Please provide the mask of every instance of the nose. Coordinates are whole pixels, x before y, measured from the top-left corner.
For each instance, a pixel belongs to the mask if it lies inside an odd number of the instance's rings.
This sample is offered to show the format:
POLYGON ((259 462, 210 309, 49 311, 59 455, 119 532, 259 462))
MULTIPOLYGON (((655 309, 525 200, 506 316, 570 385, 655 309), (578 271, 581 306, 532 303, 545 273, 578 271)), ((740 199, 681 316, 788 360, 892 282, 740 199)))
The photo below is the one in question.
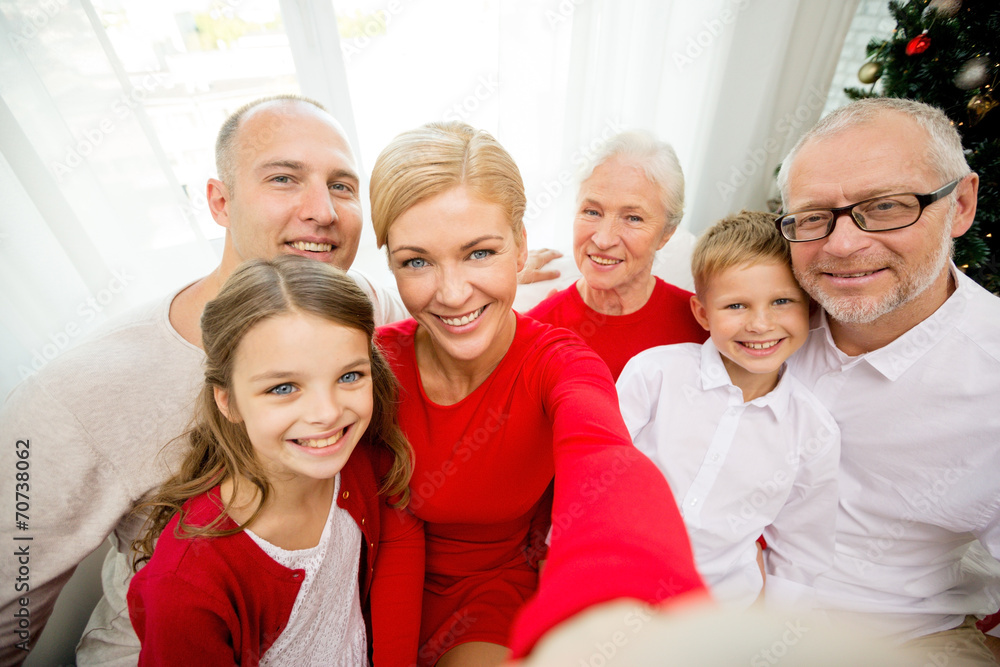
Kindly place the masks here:
POLYGON ((318 182, 305 183, 300 200, 300 217, 304 220, 311 221, 320 226, 328 226, 334 224, 338 218, 331 194, 326 184, 318 182))
POLYGON ((471 296, 473 290, 464 272, 460 267, 445 265, 439 270, 438 279, 437 300, 443 305, 450 308, 457 308, 465 304, 471 296))
POLYGON ((612 247, 617 244, 618 238, 617 222, 610 216, 602 216, 596 223, 595 230, 591 238, 594 244, 601 249, 607 249, 612 247))
POLYGON ((335 389, 313 389, 310 394, 305 417, 308 423, 324 427, 332 426, 340 417, 342 409, 337 398, 335 389))
POLYGON ((748 332, 757 333, 764 333, 772 329, 772 318, 769 309, 765 308, 751 308, 748 314, 748 318, 746 322, 746 328, 748 332))
POLYGON ((832 232, 824 241, 824 251, 828 254, 836 256, 848 256, 870 245, 871 241, 871 234, 860 229, 849 212, 843 212, 835 218, 832 232))

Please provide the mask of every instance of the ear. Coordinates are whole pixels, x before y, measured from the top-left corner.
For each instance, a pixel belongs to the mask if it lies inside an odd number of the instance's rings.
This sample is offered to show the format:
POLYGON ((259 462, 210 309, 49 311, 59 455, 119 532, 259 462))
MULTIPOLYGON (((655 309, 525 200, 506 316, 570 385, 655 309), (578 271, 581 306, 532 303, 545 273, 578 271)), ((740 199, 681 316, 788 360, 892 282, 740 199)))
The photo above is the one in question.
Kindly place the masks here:
POLYGON ((220 411, 230 422, 239 423, 241 420, 235 410, 235 406, 230 407, 230 398, 228 390, 215 386, 217 387, 213 387, 214 398, 217 406, 220 411))
POLYGON ((231 197, 225 184, 217 179, 212 178, 207 181, 206 193, 208 205, 212 216, 216 223, 223 227, 228 229, 230 226, 228 203, 231 197))
POLYGON ((520 272, 523 270, 527 260, 528 255, 528 251, 526 230, 522 226, 521 237, 518 248, 517 265, 517 271, 520 272))
POLYGON ((961 180, 956 189, 956 207, 951 229, 951 238, 958 238, 968 231, 974 221, 977 205, 979 175, 973 172, 961 180))
POLYGON ((676 232, 677 226, 675 226, 669 230, 664 232, 657 246, 656 250, 662 249, 672 236, 676 232))
POLYGON ((690 304, 693 315, 696 320, 706 331, 710 330, 707 314, 707 310, 696 294, 690 298, 690 304))

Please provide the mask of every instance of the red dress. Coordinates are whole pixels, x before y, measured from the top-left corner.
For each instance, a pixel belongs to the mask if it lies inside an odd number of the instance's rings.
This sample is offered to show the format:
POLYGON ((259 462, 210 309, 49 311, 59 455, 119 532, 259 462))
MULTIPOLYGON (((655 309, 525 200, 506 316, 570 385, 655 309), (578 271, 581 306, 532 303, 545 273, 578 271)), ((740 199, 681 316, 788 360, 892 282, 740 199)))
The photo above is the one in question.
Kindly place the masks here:
POLYGON ((703 343, 709 335, 695 320, 690 305, 691 293, 655 277, 654 290, 646 304, 636 312, 620 316, 605 315, 594 310, 586 304, 574 284, 543 301, 525 314, 539 321, 572 330, 587 342, 607 364, 616 382, 627 361, 638 353, 656 346, 686 342, 703 343))
MULTIPOLYGON (((420 382, 413 342, 418 323, 409 320, 380 328, 377 341, 402 385, 399 420, 416 453, 409 508, 425 522, 426 566, 419 665, 433 665, 443 653, 462 642, 485 641, 508 646, 513 618, 538 587, 536 546, 553 520, 552 555, 573 560, 583 552, 586 563, 569 563, 552 574, 553 581, 576 588, 559 602, 537 606, 518 622, 522 630, 514 642, 527 648, 554 624, 590 604, 623 596, 656 601, 668 597, 659 581, 677 582, 668 595, 703 588, 694 566, 684 525, 662 474, 632 446, 618 408, 617 395, 606 364, 575 335, 518 314, 515 337, 504 358, 490 376, 465 399, 446 407, 429 401, 420 382), (555 476, 555 493, 551 511, 543 498, 555 476)), ((542 585, 550 578, 550 559, 542 585)))

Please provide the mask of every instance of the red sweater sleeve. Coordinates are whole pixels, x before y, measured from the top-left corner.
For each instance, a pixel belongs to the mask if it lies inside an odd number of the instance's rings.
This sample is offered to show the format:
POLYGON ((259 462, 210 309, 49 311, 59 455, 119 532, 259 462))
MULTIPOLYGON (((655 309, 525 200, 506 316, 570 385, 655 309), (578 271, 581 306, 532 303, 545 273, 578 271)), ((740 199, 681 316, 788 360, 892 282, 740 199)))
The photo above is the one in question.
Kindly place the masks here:
POLYGON ((200 588, 175 575, 165 574, 143 580, 140 586, 133 586, 128 598, 130 618, 141 643, 141 650, 138 663, 140 667, 188 665, 238 665, 233 646, 241 643, 233 637, 234 628, 238 632, 239 625, 230 603, 217 600, 200 588))
POLYGON ((371 592, 373 664, 382 667, 410 666, 415 663, 418 649, 424 574, 425 549, 423 523, 408 511, 393 509, 383 498, 380 503, 380 539, 378 555, 374 567, 371 592))
POLYGON ((562 340, 538 372, 541 384, 542 397, 553 424, 555 467, 555 489, 552 513, 552 541, 537 593, 523 608, 513 626, 510 644, 514 658, 524 657, 545 633, 564 620, 594 604, 624 597, 655 603, 691 591, 705 590, 695 566, 684 523, 665 479, 652 462, 633 447, 618 408, 617 395, 607 366, 584 344, 562 340))

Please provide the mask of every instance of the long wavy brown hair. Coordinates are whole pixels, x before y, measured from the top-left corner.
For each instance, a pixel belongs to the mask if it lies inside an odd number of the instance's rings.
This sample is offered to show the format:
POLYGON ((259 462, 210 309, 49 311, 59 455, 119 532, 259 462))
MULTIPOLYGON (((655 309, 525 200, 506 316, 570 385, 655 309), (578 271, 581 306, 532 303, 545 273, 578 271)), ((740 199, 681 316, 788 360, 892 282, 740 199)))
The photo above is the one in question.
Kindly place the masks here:
POLYGON ((381 483, 380 493, 392 499, 394 507, 404 507, 409 501, 408 485, 412 471, 412 451, 397 422, 396 408, 399 386, 384 358, 372 342, 375 327, 372 303, 351 279, 340 270, 317 261, 287 255, 273 260, 251 260, 239 266, 226 282, 215 299, 207 303, 201 319, 203 346, 206 354, 205 381, 198 400, 194 426, 180 438, 188 440, 189 450, 178 473, 161 486, 154 496, 136 507, 135 513, 148 516, 139 537, 131 545, 137 556, 134 569, 151 557, 155 541, 174 515, 182 513, 175 535, 182 537, 231 535, 253 525, 272 490, 253 449, 243 422, 232 422, 221 413, 215 401, 215 388, 226 389, 232 397, 233 364, 239 345, 245 335, 260 322, 282 314, 294 312, 307 313, 365 333, 368 340, 373 384, 373 413, 362 445, 386 448, 393 456, 393 464, 381 483), (189 499, 207 492, 226 479, 233 479, 234 491, 219 517, 203 527, 186 525, 182 505, 189 499), (228 530, 218 528, 228 515, 233 499, 239 497, 237 487, 243 480, 256 487, 258 504, 244 525, 228 530))

